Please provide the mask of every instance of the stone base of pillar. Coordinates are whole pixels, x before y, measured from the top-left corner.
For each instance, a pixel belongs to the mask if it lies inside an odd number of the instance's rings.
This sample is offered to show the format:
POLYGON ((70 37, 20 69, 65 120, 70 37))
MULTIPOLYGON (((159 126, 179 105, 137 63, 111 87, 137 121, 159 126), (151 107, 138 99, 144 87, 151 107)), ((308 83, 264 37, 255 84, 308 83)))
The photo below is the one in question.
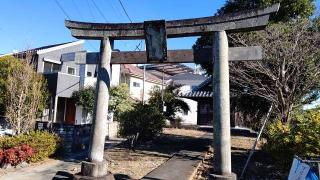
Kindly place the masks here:
POLYGON ((111 173, 100 177, 92 177, 79 175, 75 175, 73 176, 73 180, 115 180, 114 175, 113 177, 113 173, 112 175, 111 173))
POLYGON ((81 165, 81 171, 79 174, 75 174, 73 179, 78 180, 114 180, 114 178, 112 174, 107 172, 107 163, 106 161, 98 162, 91 162, 83 161, 81 165))
POLYGON ((210 174, 209 179, 212 180, 235 180, 237 179, 237 175, 234 173, 230 173, 232 174, 222 175, 214 174, 210 174))

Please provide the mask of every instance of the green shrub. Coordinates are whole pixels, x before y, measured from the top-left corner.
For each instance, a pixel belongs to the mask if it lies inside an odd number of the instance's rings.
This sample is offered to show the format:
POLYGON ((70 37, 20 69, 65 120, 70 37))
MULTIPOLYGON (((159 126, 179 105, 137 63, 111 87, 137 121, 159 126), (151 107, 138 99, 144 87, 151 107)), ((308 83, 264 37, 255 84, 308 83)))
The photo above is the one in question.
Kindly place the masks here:
POLYGON ((270 152, 273 157, 281 165, 289 167, 292 161, 294 154, 303 157, 320 156, 320 143, 319 139, 320 129, 320 110, 318 109, 316 110, 310 110, 298 113, 294 115, 290 123, 284 124, 279 120, 269 125, 267 133, 267 144, 265 144, 264 149, 270 152))
POLYGON ((124 83, 114 87, 111 87, 110 92, 109 111, 115 112, 114 113, 114 120, 118 120, 122 113, 132 110, 133 102, 133 101, 130 96, 130 93, 128 85, 124 83))
POLYGON ((134 104, 134 109, 123 113, 120 117, 120 121, 119 134, 123 136, 130 136, 135 135, 139 132, 139 138, 142 140, 146 140, 151 139, 157 135, 162 132, 162 130, 165 126, 165 121, 164 117, 161 113, 156 107, 145 104, 139 103, 135 105, 134 104))
POLYGON ((29 145, 34 151, 33 155, 29 158, 28 157, 27 161, 32 162, 36 162, 41 161, 49 157, 54 154, 59 146, 60 140, 60 139, 57 135, 50 133, 46 131, 30 131, 32 132, 11 137, 4 137, 0 138, 0 149, 7 149, 11 148, 25 144, 29 145))
MULTIPOLYGON (((132 98, 131 100, 128 84, 123 83, 119 85, 114 87, 111 87, 110 92, 109 110, 110 112, 114 112, 114 120, 118 120, 120 114, 127 111, 132 110, 133 102, 132 98)), ((96 92, 95 86, 90 86, 81 89, 78 91, 74 91, 72 95, 72 97, 76 103, 78 105, 82 106, 88 113, 93 114, 94 105, 95 99, 95 90, 96 92)))

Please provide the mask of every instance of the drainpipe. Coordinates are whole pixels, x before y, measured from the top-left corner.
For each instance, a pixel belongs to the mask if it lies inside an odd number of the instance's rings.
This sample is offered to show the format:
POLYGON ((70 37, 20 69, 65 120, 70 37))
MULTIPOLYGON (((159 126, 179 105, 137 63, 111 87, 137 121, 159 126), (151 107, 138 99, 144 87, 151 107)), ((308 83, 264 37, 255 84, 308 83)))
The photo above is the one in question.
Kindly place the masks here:
POLYGON ((57 112, 58 99, 58 95, 55 95, 54 106, 53 122, 54 124, 56 122, 57 112))
POLYGON ((145 85, 146 71, 146 66, 144 63, 143 77, 143 88, 142 101, 143 105, 145 102, 144 103, 145 100, 145 85))
POLYGON ((164 67, 163 65, 162 74, 162 81, 161 92, 162 106, 162 112, 164 112, 164 67))

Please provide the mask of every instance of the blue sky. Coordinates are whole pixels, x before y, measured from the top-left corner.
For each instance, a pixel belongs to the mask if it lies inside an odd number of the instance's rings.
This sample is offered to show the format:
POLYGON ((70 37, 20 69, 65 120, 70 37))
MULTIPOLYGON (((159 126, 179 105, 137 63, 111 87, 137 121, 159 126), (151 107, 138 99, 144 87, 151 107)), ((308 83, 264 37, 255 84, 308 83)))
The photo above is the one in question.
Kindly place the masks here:
MULTIPOLYGON (((64 25, 64 20, 67 18, 58 6, 55 0, 1 0, 0 23, 0 54, 12 52, 14 50, 23 50, 36 47, 75 40, 70 34, 69 30, 64 25)), ((129 15, 134 22, 141 22, 145 20, 165 19, 167 20, 207 16, 211 16, 224 4, 224 0, 160 0, 122 0, 123 3, 129 15)), ((108 22, 129 22, 129 21, 122 9, 118 0, 94 0, 95 5, 91 0, 57 0, 72 20, 98 22, 105 22, 104 16, 108 22), (103 15, 101 15, 95 6, 96 3, 103 15)), ((191 38, 169 39, 168 46, 169 49, 176 49, 191 48, 196 38, 191 38)), ((135 41, 117 41, 114 47, 123 50, 133 50, 139 42, 135 41)), ((86 49, 90 51, 97 51, 99 48, 99 44, 96 40, 86 43, 86 49)))
MULTIPOLYGON (((0 5, 0 54, 9 53, 15 50, 23 50, 36 47, 77 40, 71 36, 69 31, 64 25, 64 20, 68 18, 60 9, 55 1, 59 2, 71 20, 98 22, 105 22, 105 18, 109 22, 129 22, 120 5, 119 0, 1 0, 0 5), (95 5, 98 6, 103 15, 100 14, 95 5)), ((145 20, 165 19, 167 20, 198 17, 209 16, 213 15, 225 2, 225 0, 133 0, 122 0, 123 3, 129 15, 134 22, 141 22, 145 20)), ((169 39, 168 44, 168 49, 178 49, 191 48, 197 37, 188 37, 190 38, 169 39)), ((122 50, 134 50, 139 41, 115 41, 115 48, 122 50)), ((99 43, 95 41, 86 42, 86 49, 90 51, 97 51, 99 48, 99 43)), ((320 0, 317 0, 317 8, 320 4, 320 0)))

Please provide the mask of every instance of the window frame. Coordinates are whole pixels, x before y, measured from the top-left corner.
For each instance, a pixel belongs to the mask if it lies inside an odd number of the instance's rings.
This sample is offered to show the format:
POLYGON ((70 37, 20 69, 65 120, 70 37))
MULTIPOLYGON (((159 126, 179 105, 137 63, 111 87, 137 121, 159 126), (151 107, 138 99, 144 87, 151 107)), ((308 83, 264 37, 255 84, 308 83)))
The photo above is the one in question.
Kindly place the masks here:
POLYGON ((62 65, 52 62, 44 61, 43 66, 43 73, 49 74, 50 73, 55 73, 60 72, 62 67, 60 66, 62 65), (50 71, 46 71, 45 69, 46 69, 45 65, 46 67, 46 64, 50 65, 50 71), (54 68, 52 67, 57 66, 59 67, 57 71, 54 71, 54 68))
POLYGON ((86 76, 87 77, 93 77, 93 73, 91 71, 87 71, 86 76), (87 74, 90 73, 90 76, 87 74))
POLYGON ((136 82, 133 82, 133 87, 135 87, 139 88, 140 87, 140 83, 136 82), (136 86, 137 85, 139 86, 136 86))
POLYGON ((67 74, 70 75, 76 75, 76 68, 75 67, 67 66, 66 71, 67 74), (69 68, 74 70, 74 73, 72 74, 69 73, 69 68))

